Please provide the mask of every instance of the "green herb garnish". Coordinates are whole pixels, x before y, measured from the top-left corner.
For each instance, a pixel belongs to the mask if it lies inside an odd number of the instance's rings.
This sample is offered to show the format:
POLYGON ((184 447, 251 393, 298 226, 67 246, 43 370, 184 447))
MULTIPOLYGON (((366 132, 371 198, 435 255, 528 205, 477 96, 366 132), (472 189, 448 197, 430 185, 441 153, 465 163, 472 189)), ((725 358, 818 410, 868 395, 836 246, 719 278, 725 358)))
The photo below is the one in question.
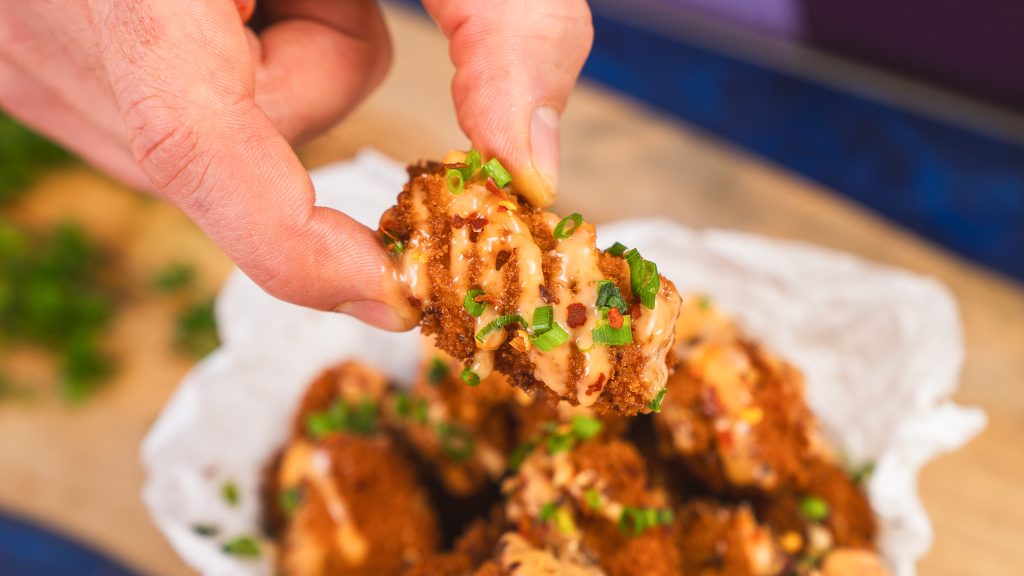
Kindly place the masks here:
POLYGON ((499 188, 503 188, 510 183, 512 179, 510 174, 503 166, 497 158, 493 158, 482 166, 483 171, 490 177, 499 188))
POLYGON ((399 392, 396 396, 394 410, 397 416, 404 419, 409 419, 416 423, 422 424, 426 423, 428 414, 427 413, 428 408, 426 399, 419 397, 413 396, 405 392, 399 392))
POLYGON ((158 271, 153 277, 151 281, 152 287, 158 292, 164 294, 170 294, 178 292, 189 287, 194 283, 196 274, 193 266, 185 263, 174 263, 158 271))
POLYGON ((628 249, 625 245, 619 242, 616 242, 605 251, 614 256, 620 256, 628 249))
POLYGON ((605 311, 609 308, 615 307, 624 315, 629 314, 629 306, 615 283, 609 280, 600 280, 597 284, 597 299, 595 305, 599 310, 605 311))
POLYGON ((562 240, 569 239, 573 234, 583 223, 583 217, 578 213, 574 213, 560 220, 553 231, 553 237, 557 240, 562 240))
POLYGON ((590 488, 584 492, 584 501, 588 508, 593 511, 599 511, 603 504, 603 499, 600 492, 596 489, 590 488))
POLYGON ((431 361, 428 369, 427 376, 428 382, 432 385, 436 386, 444 380, 448 376, 449 372, 448 364, 441 357, 434 357, 431 361))
POLYGON ((260 544, 254 538, 247 536, 240 536, 226 542, 222 546, 222 551, 231 555, 247 558, 255 558, 260 556, 261 552, 260 544))
POLYGON ((661 525, 667 525, 672 523, 674 515, 670 509, 662 509, 646 507, 624 507, 618 523, 618 528, 622 533, 632 537, 636 537, 642 535, 646 530, 661 525))
POLYGON ((475 387, 479 385, 481 381, 480 376, 473 371, 471 367, 467 367, 463 369, 460 375, 461 380, 467 385, 471 387, 475 387))
POLYGON ((462 172, 458 169, 454 168, 447 168, 445 175, 445 179, 449 192, 454 195, 459 195, 464 191, 465 183, 465 179, 462 172))
POLYGON ((625 258, 630 269, 630 281, 631 289, 635 295, 639 297, 643 306, 649 309, 655 308, 656 297, 661 284, 656 264, 650 261, 643 259, 638 250, 634 248, 624 253, 623 257, 625 258))
POLYGON ((238 505, 240 501, 240 497, 238 487, 234 481, 226 481, 221 487, 221 496, 228 505, 234 507, 238 505))
POLYGON ((497 330, 502 329, 511 324, 518 324, 526 328, 527 324, 524 318, 517 314, 510 314, 497 317, 492 320, 479 331, 475 336, 476 340, 482 343, 493 332, 497 330))
POLYGON ((472 454, 474 449, 474 439, 471 433, 463 427, 453 424, 445 422, 439 422, 435 428, 440 440, 443 453, 453 461, 460 462, 467 460, 472 454))
POLYGON ((294 486, 285 489, 280 492, 279 499, 280 505, 282 510, 286 516, 291 517, 302 503, 302 489, 298 486, 294 486))
POLYGON ((822 521, 827 518, 830 513, 830 505, 823 499, 816 496, 805 496, 799 503, 799 508, 800 512, 806 519, 817 522, 822 521))
POLYGON ((569 337, 568 333, 559 324, 555 323, 549 329, 538 335, 530 336, 530 342, 540 350, 544 352, 547 352, 567 342, 569 337))
POLYGON ((214 311, 215 301, 212 297, 194 303, 182 310, 178 318, 175 336, 176 347, 181 351, 198 358, 207 355, 220 345, 215 314, 214 311))
POLYGON ((486 302, 480 302, 476 301, 476 298, 485 294, 483 290, 475 288, 468 290, 465 296, 463 302, 464 309, 473 317, 480 317, 486 308, 486 302))
POLYGON ((662 404, 665 397, 667 393, 667 387, 661 387, 656 393, 653 399, 649 402, 648 407, 653 413, 660 413, 662 404))
POLYGON ((210 537, 215 536, 220 532, 217 526, 210 524, 193 524, 191 527, 192 531, 196 534, 203 537, 210 537))
POLYGON ((320 439, 331 433, 338 432, 364 436, 373 435, 377 429, 377 405, 372 398, 365 398, 353 405, 344 399, 338 398, 325 410, 311 412, 306 416, 305 427, 308 434, 314 439, 320 439))
POLYGON ((613 328, 607 320, 599 321, 596 327, 592 329, 592 337, 595 343, 610 346, 619 346, 632 343, 631 315, 622 315, 622 325, 618 328, 613 328))

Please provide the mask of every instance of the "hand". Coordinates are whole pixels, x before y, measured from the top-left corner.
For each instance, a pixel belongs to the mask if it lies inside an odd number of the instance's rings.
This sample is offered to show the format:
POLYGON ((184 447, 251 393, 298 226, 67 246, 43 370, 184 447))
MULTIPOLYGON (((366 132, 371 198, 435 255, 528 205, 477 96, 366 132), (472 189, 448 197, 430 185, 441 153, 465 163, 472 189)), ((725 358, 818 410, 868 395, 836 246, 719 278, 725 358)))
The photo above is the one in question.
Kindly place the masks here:
MULTIPOLYGON (((251 279, 280 299, 316 308, 346 312, 386 329, 407 329, 417 320, 392 280, 390 261, 374 233, 339 211, 314 206, 312 183, 291 148, 331 127, 381 82, 390 61, 389 34, 373 0, 265 0, 260 6, 267 23, 257 36, 238 16, 252 13, 252 0, 196 0, 188 3, 151 0, 26 0, 9 5, 0 19, 0 107, 114 176, 172 201, 203 229, 251 279)), ((544 201, 556 183, 558 163, 558 118, 591 44, 590 16, 582 0, 433 0, 426 6, 448 36, 457 72, 452 86, 461 126, 478 149, 500 157, 537 201, 544 201)))

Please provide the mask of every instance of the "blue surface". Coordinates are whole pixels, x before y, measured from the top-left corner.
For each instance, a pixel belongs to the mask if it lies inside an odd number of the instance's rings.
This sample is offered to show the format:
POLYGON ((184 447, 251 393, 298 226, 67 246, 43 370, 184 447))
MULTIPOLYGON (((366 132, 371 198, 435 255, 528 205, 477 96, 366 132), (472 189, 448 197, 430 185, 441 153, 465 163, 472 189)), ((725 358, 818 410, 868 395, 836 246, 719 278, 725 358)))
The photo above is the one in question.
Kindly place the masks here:
POLYGON ((140 574, 76 542, 23 520, 0 515, 0 575, 5 576, 136 576, 140 574))
POLYGON ((736 142, 753 151, 836 190, 939 243, 1019 279, 1024 279, 1024 148, 923 117, 691 45, 682 40, 655 35, 595 13, 596 44, 583 72, 589 77, 736 142))

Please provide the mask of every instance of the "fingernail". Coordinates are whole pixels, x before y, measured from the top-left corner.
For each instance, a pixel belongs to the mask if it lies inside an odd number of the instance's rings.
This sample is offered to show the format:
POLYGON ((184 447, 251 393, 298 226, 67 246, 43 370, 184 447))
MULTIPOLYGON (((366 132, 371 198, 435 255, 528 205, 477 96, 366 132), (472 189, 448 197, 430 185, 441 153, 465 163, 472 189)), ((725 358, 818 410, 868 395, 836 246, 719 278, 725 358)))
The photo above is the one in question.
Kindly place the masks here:
POLYGON ((384 303, 372 300, 360 300, 345 303, 337 307, 334 311, 352 316, 366 323, 391 331, 402 331, 409 328, 408 322, 403 317, 390 307, 384 303))
POLYGON ((536 169, 554 190, 557 185, 560 161, 560 119, 558 111, 550 107, 541 107, 534 110, 531 119, 530 135, 531 139, 531 158, 536 169))

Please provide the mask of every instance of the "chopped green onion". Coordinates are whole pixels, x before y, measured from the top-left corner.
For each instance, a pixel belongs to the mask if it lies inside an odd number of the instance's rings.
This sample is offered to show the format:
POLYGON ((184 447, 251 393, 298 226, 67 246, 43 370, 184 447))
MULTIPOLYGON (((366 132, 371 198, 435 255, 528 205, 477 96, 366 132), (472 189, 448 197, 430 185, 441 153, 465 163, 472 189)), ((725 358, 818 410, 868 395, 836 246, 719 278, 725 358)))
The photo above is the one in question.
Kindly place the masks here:
POLYGON ((217 526, 210 524, 194 524, 191 528, 194 533, 200 536, 205 537, 210 537, 215 536, 220 532, 217 526))
POLYGON ((566 452, 572 449, 575 443, 573 436, 569 434, 556 433, 548 437, 546 441, 546 446, 548 451, 552 456, 560 453, 566 452))
POLYGON ((480 376, 475 373, 470 367, 466 367, 461 371, 460 377, 464 383, 471 387, 475 387, 479 385, 481 381, 480 376))
POLYGON ((193 285, 195 280, 196 273, 195 269, 192 265, 178 262, 170 265, 162 269, 155 274, 151 281, 153 288, 158 292, 162 294, 170 294, 178 292, 193 285))
POLYGON ((802 515, 809 520, 814 521, 821 521, 828 517, 830 510, 829 504, 822 498, 815 496, 806 496, 799 502, 799 508, 802 515))
POLYGON ((480 289, 474 288, 468 291, 465 296, 463 302, 464 309, 473 317, 480 317, 486 308, 486 302, 478 302, 474 299, 478 296, 484 295, 484 291, 480 289))
POLYGON ((396 255, 400 255, 404 253, 405 249, 405 245, 403 241, 395 239, 388 247, 388 250, 392 253, 396 255))
POLYGON ((462 427, 445 422, 439 422, 436 427, 436 431, 440 439, 442 450, 447 457, 454 461, 459 462, 465 461, 472 455, 474 448, 474 440, 472 435, 469 431, 462 427))
POLYGON ((315 439, 320 439, 334 430, 330 419, 325 412, 314 412, 307 415, 305 422, 305 428, 308 434, 315 439))
POLYGON ((573 234, 583 223, 583 217, 578 213, 574 213, 560 220, 554 229, 553 236, 556 240, 564 240, 570 238, 573 234), (570 222, 572 225, 570 228, 566 229, 570 222))
POLYGON ((618 523, 618 527, 621 532, 627 535, 635 537, 643 534, 646 530, 657 526, 670 524, 673 520, 674 516, 671 510, 667 509, 644 508, 634 507, 624 507, 618 523))
POLYGON ((601 433, 603 425, 599 419, 589 416, 575 416, 571 422, 571 429, 574 436, 581 440, 589 440, 601 433))
POLYGON ((472 148, 466 155, 465 163, 467 167, 463 169, 463 174, 465 181, 470 181, 476 174, 481 169, 482 159, 480 152, 472 148))
POLYGON ((475 336, 476 340, 481 343, 485 341, 486 337, 495 330, 502 329, 509 325, 518 323, 525 328, 527 324, 524 318, 517 314, 510 314, 497 317, 484 326, 475 336))
POLYGON ((282 490, 279 497, 280 499, 280 505, 286 516, 292 516, 302 502, 302 492, 300 486, 294 486, 282 490))
POLYGON ((614 282, 607 280, 599 280, 597 286, 597 300, 595 305, 599 309, 611 308, 612 307, 616 308, 624 315, 629 313, 629 305, 622 296, 620 291, 614 282))
POLYGON ((505 169, 497 158, 493 158, 483 165, 483 170, 495 183, 500 188, 504 188, 512 179, 508 171, 505 169))
POLYGON ((532 323, 530 329, 534 334, 541 334, 552 328, 553 312, 553 306, 549 305, 535 309, 532 318, 532 323))
POLYGON ((248 536, 241 536, 224 543, 222 547, 223 552, 236 556, 251 558, 255 558, 260 556, 261 551, 259 543, 253 538, 248 536))
POLYGON ((852 477, 856 484, 862 486, 866 484, 874 472, 875 466, 875 462, 869 462, 854 470, 852 477))
POLYGON ((650 261, 643 259, 639 252, 634 248, 625 253, 624 256, 630 268, 630 281, 631 289, 635 295, 639 297, 643 306, 649 309, 654 309, 657 293, 660 287, 660 279, 656 264, 650 261))
POLYGON ((592 331, 592 337, 595 343, 610 346, 619 346, 632 343, 631 319, 631 315, 623 315, 623 321, 622 326, 618 328, 614 328, 606 321, 600 322, 592 331))
POLYGON ((614 256, 620 256, 628 249, 625 245, 619 242, 615 242, 612 246, 607 249, 606 252, 614 256))
POLYGON ((427 378, 429 383, 435 386, 442 382, 447 377, 449 370, 447 363, 441 357, 434 357, 432 360, 428 369, 427 378))
POLYGON ((410 419, 417 423, 421 424, 426 423, 427 417, 427 401, 423 398, 413 396, 405 392, 399 392, 396 396, 394 410, 396 415, 404 419, 410 419))
POLYGON ((542 505, 539 512, 539 519, 543 522, 547 522, 553 519, 557 511, 558 507, 555 502, 549 502, 542 505))
POLYGON ((377 428, 377 404, 371 399, 367 397, 354 406, 340 398, 325 410, 312 412, 306 416, 305 425, 307 433, 314 439, 320 439, 333 432, 340 432, 366 436, 374 433, 377 428))
POLYGON ((454 195, 458 195, 463 192, 465 184, 465 180, 462 172, 459 169, 451 168, 446 169, 445 179, 449 192, 454 195))
POLYGON ((530 338, 531 343, 543 352, 547 352, 565 343, 568 339, 569 335, 559 324, 555 323, 548 330, 538 335, 532 336, 530 338))
POLYGON ((537 444, 535 441, 531 441, 520 444, 514 448, 510 454, 508 463, 509 469, 513 472, 517 472, 522 463, 529 454, 536 448, 537 444))
POLYGON ((239 504, 240 498, 237 485, 232 481, 226 481, 221 488, 221 496, 227 504, 233 507, 237 506, 239 504))
POLYGON ((573 534, 576 529, 575 523, 569 511, 566 507, 562 506, 557 509, 555 515, 555 524, 559 531, 564 534, 573 534))
POLYGON ((587 507, 594 511, 599 511, 602 506, 603 500, 600 492, 594 488, 590 488, 584 492, 584 500, 587 507))
POLYGON ((652 412, 656 413, 660 413, 661 409, 662 403, 667 393, 667 387, 661 387, 656 393, 654 397, 649 403, 648 407, 652 412))

